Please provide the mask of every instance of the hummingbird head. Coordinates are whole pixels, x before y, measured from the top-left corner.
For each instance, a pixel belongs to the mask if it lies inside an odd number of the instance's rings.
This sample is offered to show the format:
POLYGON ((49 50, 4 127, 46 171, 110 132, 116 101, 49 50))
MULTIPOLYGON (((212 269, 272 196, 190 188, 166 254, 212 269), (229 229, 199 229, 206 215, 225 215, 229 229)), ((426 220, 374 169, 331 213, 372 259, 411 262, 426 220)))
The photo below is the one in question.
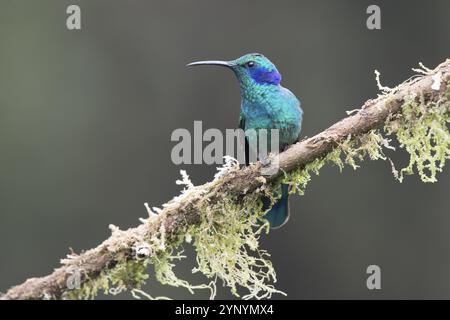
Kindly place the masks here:
POLYGON ((261 54, 257 53, 251 53, 230 61, 199 61, 188 64, 187 66, 208 65, 216 65, 230 68, 235 74, 242 88, 250 88, 256 85, 279 85, 281 81, 281 75, 273 63, 267 58, 261 54))

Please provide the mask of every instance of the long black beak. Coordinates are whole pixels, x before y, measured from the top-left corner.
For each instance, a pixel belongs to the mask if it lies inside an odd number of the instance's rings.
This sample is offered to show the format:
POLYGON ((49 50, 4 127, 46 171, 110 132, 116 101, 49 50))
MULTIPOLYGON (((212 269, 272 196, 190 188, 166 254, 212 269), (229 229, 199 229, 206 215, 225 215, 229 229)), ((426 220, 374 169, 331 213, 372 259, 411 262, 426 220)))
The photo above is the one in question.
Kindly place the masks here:
POLYGON ((231 62, 223 61, 209 60, 211 61, 203 61, 193 62, 186 65, 186 66, 191 67, 189 66, 207 65, 214 65, 226 67, 231 68, 234 66, 231 62))

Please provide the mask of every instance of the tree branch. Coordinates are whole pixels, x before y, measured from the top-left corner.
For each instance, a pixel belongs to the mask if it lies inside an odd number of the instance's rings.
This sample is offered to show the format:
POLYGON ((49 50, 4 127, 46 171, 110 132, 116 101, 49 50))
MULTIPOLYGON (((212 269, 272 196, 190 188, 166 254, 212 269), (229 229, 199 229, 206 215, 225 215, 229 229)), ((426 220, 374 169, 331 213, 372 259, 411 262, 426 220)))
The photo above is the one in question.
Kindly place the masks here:
POLYGON ((262 175, 261 170, 268 165, 259 163, 225 174, 213 183, 207 183, 196 188, 197 192, 185 197, 180 201, 169 201, 155 219, 125 231, 121 231, 112 226, 112 236, 98 246, 82 253, 61 261, 62 265, 51 274, 41 278, 31 278, 23 283, 8 290, 0 299, 42 299, 47 297, 60 298, 68 291, 67 280, 75 270, 81 270, 81 282, 94 279, 106 270, 114 268, 119 258, 136 259, 136 248, 164 228, 166 241, 177 241, 179 234, 184 232, 188 226, 198 224, 201 219, 198 208, 205 203, 216 203, 220 202, 224 194, 236 196, 251 192, 262 186, 266 182, 275 181, 284 172, 288 172, 294 169, 303 167, 307 164, 326 155, 342 142, 350 136, 355 137, 366 133, 384 123, 392 115, 397 113, 403 106, 407 97, 416 96, 431 102, 436 102, 443 98, 450 83, 450 60, 446 60, 434 70, 402 84, 390 92, 385 92, 376 99, 367 101, 356 114, 347 117, 336 123, 324 131, 312 137, 299 142, 292 146, 287 150, 279 154, 279 171, 261 179, 262 175), (441 76, 437 80, 436 75, 441 76))

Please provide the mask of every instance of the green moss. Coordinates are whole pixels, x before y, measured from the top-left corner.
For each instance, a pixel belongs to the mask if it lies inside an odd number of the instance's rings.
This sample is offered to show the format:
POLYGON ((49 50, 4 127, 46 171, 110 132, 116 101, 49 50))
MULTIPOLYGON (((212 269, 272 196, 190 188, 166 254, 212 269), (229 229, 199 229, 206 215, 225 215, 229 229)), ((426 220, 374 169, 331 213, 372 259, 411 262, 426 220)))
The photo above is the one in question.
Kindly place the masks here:
POLYGON ((98 276, 92 279, 88 279, 81 284, 80 288, 76 288, 68 291, 61 297, 64 299, 78 299, 93 299, 101 292, 104 294, 117 294, 128 289, 139 288, 142 286, 149 277, 147 269, 149 260, 140 261, 138 260, 125 260, 116 263, 115 267, 109 270, 104 271, 98 276))
POLYGON ((447 87, 444 93, 444 98, 448 100, 450 99, 450 86, 447 86, 447 87))
POLYGON ((106 274, 107 277, 110 281, 112 286, 119 288, 139 288, 149 277, 147 269, 149 260, 128 260, 124 262, 119 264, 106 274))
POLYGON ((72 289, 67 291, 63 293, 62 299, 75 300, 82 300, 93 299, 97 296, 99 292, 103 292, 105 294, 109 294, 109 282, 107 278, 102 275, 94 279, 90 279, 83 283, 80 288, 76 289, 72 289))

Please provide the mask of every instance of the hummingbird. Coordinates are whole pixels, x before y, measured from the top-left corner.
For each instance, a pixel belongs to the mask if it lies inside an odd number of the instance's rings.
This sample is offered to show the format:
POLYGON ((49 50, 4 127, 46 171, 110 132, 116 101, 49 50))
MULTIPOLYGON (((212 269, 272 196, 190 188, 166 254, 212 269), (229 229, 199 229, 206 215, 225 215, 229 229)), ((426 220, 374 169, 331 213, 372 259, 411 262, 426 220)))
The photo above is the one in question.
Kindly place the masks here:
MULTIPOLYGON (((258 131, 265 128, 269 133, 271 129, 277 129, 279 138, 279 150, 268 150, 272 152, 279 152, 284 150, 290 145, 298 141, 300 135, 303 112, 299 99, 289 90, 281 85, 282 77, 276 67, 270 60, 260 53, 250 53, 230 61, 221 61, 213 60, 192 62, 186 66, 212 65, 225 67, 233 71, 239 83, 241 100, 239 123, 239 128, 245 131, 251 129, 255 130, 257 134, 252 138, 259 137, 258 131)), ((281 196, 272 206, 269 198, 263 196, 263 210, 267 212, 264 217, 269 221, 271 228, 279 228, 289 220, 289 185, 281 184, 281 196)), ((246 163, 248 166, 248 159, 249 145, 254 145, 251 140, 253 135, 245 136, 246 163)))

